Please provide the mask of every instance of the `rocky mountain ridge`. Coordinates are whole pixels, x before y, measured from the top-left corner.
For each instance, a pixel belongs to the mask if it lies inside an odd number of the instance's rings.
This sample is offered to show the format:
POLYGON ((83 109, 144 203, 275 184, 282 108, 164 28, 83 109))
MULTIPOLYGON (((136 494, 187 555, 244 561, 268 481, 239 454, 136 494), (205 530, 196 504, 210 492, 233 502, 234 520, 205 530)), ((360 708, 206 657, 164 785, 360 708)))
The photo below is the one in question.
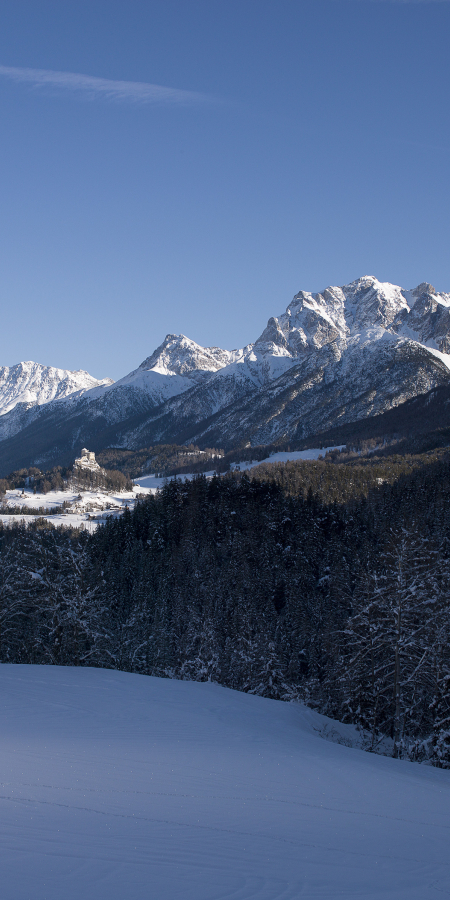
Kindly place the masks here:
POLYGON ((31 410, 57 400, 64 400, 69 397, 78 399, 89 390, 93 398, 96 389, 106 387, 114 383, 110 378, 96 379, 84 370, 66 370, 29 361, 25 361, 10 367, 6 366, 0 367, 0 441, 21 430, 22 422, 31 420, 34 414, 26 415, 31 410))
POLYGON ((81 441, 97 450, 110 446, 135 448, 160 442, 195 442, 202 446, 232 446, 273 442, 288 437, 296 440, 343 423, 382 413, 437 386, 450 384, 450 293, 439 293, 425 281, 412 291, 366 276, 342 287, 329 287, 319 293, 298 292, 282 315, 270 319, 257 341, 241 349, 229 351, 215 347, 204 348, 184 336, 168 334, 163 342, 138 368, 114 384, 105 384, 60 398, 56 394, 45 405, 28 409, 24 403, 0 417, 0 468, 4 469, 18 455, 38 465, 71 455, 81 441))
POLYGON ((73 393, 81 394, 96 387, 109 385, 113 383, 111 379, 107 378, 99 380, 82 370, 72 371, 43 365, 30 361, 25 361, 10 367, 0 367, 0 415, 7 413, 19 403, 30 405, 42 405, 53 400, 63 399, 73 393))

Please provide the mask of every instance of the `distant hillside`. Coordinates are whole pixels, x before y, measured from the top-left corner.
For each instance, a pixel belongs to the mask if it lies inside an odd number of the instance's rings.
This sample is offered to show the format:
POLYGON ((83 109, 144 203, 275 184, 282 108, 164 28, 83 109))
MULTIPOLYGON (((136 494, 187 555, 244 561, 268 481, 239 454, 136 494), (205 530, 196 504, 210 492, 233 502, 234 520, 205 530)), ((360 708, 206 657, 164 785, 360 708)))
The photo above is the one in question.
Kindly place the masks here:
POLYGON ((444 384, 424 394, 411 399, 379 415, 348 423, 316 433, 298 444, 301 449, 312 446, 323 446, 337 444, 356 444, 366 441, 392 442, 399 441, 397 452, 421 452, 439 447, 450 445, 450 387, 444 384))

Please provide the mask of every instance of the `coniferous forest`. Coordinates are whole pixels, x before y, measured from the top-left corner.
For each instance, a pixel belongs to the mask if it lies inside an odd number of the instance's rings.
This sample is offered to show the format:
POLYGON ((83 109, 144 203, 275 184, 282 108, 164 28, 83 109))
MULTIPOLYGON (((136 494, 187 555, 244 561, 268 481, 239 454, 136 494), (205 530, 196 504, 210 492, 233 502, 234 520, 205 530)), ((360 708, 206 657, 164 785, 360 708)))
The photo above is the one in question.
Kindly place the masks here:
POLYGON ((393 755, 450 768, 450 460, 448 456, 405 471, 393 480, 376 478, 376 485, 358 497, 348 490, 348 468, 335 466, 328 491, 304 489, 300 466, 296 477, 290 463, 283 476, 279 467, 272 479, 265 470, 252 477, 239 473, 210 479, 200 476, 189 482, 169 481, 161 492, 138 503, 133 511, 111 519, 94 534, 50 527, 43 520, 1 529, 0 654, 1 662, 95 666, 183 679, 211 680, 236 689, 282 700, 301 699, 329 716, 359 726, 368 750, 375 751, 387 736, 393 755), (348 491, 338 492, 339 468, 348 491))

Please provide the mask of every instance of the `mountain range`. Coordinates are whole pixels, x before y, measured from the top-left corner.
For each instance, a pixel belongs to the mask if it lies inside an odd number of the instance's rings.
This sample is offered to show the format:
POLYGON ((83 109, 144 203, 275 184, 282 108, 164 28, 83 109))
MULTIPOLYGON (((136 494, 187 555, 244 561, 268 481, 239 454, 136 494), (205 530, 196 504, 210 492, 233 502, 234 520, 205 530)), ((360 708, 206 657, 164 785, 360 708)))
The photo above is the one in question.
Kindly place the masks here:
POLYGON ((319 293, 298 292, 282 315, 272 318, 256 341, 241 349, 229 351, 214 347, 204 348, 182 335, 168 334, 162 344, 133 371, 117 382, 99 381, 84 372, 70 372, 27 362, 0 370, 0 474, 28 465, 47 466, 68 463, 83 445, 98 451, 108 446, 136 448, 158 443, 197 443, 200 447, 217 446, 226 448, 271 443, 287 439, 298 442, 318 433, 386 412, 437 387, 450 385, 450 293, 439 293, 427 282, 410 291, 367 275, 343 287, 329 287, 319 293))

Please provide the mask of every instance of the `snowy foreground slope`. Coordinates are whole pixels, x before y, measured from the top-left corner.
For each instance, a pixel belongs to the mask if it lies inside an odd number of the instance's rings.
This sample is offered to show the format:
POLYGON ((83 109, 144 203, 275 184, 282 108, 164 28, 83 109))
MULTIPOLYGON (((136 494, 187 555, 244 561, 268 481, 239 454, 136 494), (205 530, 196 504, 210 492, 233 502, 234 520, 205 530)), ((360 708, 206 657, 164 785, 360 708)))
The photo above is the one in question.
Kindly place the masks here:
POLYGON ((323 740, 319 731, 329 721, 303 707, 237 693, 213 684, 171 681, 105 670, 1 665, 0 669, 1 747, 1 895, 4 900, 246 900, 289 900, 336 897, 393 900, 433 900, 450 894, 450 773, 380 757, 323 740))

